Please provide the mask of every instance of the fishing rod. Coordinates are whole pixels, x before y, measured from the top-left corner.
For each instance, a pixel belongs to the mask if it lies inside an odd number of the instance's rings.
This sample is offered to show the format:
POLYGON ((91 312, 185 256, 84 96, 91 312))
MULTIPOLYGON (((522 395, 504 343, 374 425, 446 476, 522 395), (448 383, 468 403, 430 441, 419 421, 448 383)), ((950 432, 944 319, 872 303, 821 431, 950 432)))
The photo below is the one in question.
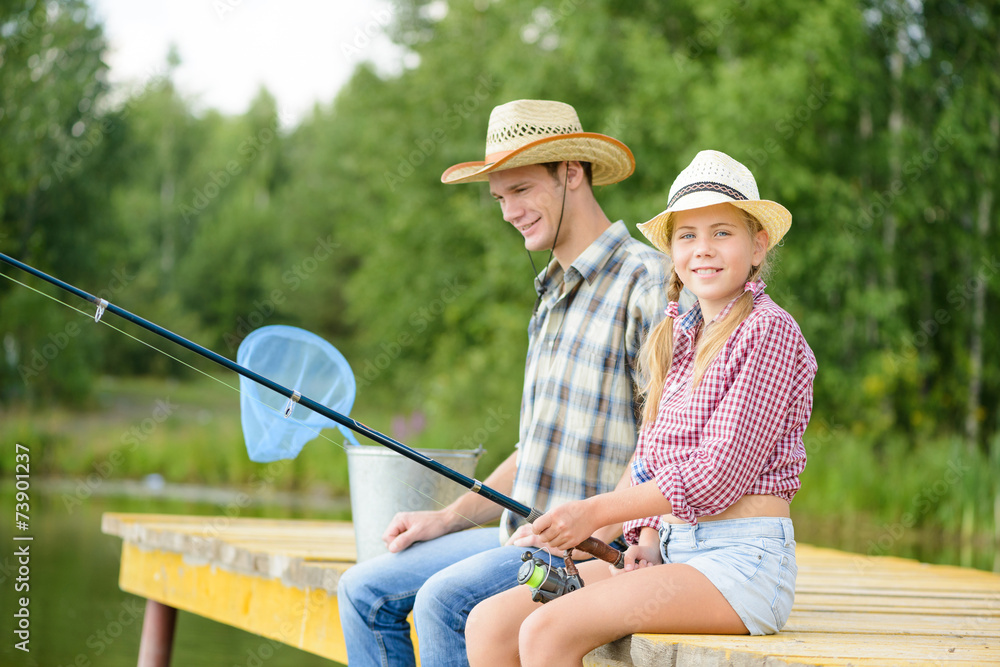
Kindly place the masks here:
MULTIPOLYGON (((339 413, 295 391, 289 389, 253 371, 145 319, 4 254, 0 252, 0 260, 96 305, 95 322, 99 322, 106 310, 147 330, 171 341, 251 380, 289 399, 284 414, 288 416, 295 404, 299 404, 459 484, 467 489, 520 516, 532 523, 543 515, 540 511, 523 504, 485 485, 479 480, 466 476, 387 436, 353 419, 339 413)), ((592 537, 575 547, 621 569, 624 565, 623 553, 592 537)), ((526 584, 538 580, 526 575, 526 584)), ((525 561, 524 566, 532 565, 534 561, 525 561)), ((553 577, 558 577, 560 572, 552 572, 553 577)))

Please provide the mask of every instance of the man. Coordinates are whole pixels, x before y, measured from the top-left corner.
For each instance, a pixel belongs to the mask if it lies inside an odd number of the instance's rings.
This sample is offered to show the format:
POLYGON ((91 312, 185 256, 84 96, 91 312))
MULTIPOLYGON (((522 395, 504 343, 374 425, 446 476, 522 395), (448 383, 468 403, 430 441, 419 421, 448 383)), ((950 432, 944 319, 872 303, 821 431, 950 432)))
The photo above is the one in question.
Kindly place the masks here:
MULTIPOLYGON (((529 338, 517 449, 483 482, 488 486, 540 511, 613 489, 626 471, 636 445, 636 357, 641 339, 664 311, 669 259, 631 237, 623 222, 611 223, 594 196, 592 186, 615 183, 631 175, 635 163, 627 146, 608 136, 583 131, 574 108, 558 101, 519 100, 496 107, 490 117, 484 161, 456 164, 441 175, 445 184, 487 181, 505 219, 522 233, 527 251, 549 251, 549 263, 535 281, 538 300, 528 328, 529 338)), ((440 511, 398 513, 383 535, 390 552, 349 569, 338 584, 340 614, 351 666, 415 664, 407 615, 413 610, 423 666, 466 665, 464 623, 475 603, 514 586, 524 547, 537 544, 528 526, 517 527, 517 517, 505 511, 499 528, 480 528, 502 515, 497 505, 471 492, 440 511)), ((593 536, 608 543, 620 534, 620 527, 606 527, 593 536)))

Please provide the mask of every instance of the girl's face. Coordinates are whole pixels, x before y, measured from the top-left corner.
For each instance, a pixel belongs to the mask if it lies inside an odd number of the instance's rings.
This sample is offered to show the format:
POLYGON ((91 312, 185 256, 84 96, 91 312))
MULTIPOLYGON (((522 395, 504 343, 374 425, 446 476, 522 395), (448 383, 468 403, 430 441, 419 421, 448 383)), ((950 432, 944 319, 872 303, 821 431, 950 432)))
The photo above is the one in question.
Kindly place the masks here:
POLYGON ((752 237, 741 213, 736 207, 724 203, 711 206, 674 213, 671 240, 671 254, 678 277, 689 290, 699 298, 704 320, 708 322, 715 318, 732 299, 742 293, 752 267, 761 263, 765 257, 768 240, 767 233, 762 230, 752 237))

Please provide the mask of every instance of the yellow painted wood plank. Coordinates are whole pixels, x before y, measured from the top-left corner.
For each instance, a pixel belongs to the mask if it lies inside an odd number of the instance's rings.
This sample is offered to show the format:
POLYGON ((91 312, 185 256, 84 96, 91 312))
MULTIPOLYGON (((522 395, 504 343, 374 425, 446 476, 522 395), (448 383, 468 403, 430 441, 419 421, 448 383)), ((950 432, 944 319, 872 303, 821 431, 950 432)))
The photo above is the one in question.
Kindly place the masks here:
POLYGON ((125 540, 152 547, 201 555, 210 558, 225 545, 267 553, 279 553, 286 555, 291 550, 304 557, 354 561, 355 557, 353 526, 348 522, 284 522, 280 526, 271 520, 239 519, 239 525, 218 522, 219 517, 181 517, 173 521, 161 521, 158 514, 145 521, 142 515, 124 515, 106 514, 102 523, 102 532, 120 536, 125 540))
POLYGON ((326 569, 337 571, 342 571, 354 564, 354 561, 350 562, 327 560, 308 560, 310 561, 305 561, 311 568, 326 569))
POLYGON ((796 591, 805 594, 837 594, 845 596, 856 595, 862 596, 871 595, 932 598, 939 599, 967 599, 1000 600, 1000 589, 992 590, 982 587, 964 587, 957 585, 951 587, 946 579, 933 587, 915 587, 905 583, 882 579, 858 585, 846 585, 839 587, 813 585, 808 580, 796 582, 796 591))
POLYGON ((222 540, 227 544, 234 547, 257 551, 264 553, 279 553, 290 556, 333 559, 330 557, 345 553, 355 554, 354 544, 346 545, 329 539, 320 541, 315 544, 309 544, 298 541, 292 542, 275 538, 267 541, 237 540, 222 540))
POLYGON ((151 527, 144 527, 144 534, 158 532, 167 532, 192 538, 211 539, 218 539, 234 543, 268 543, 273 544, 277 542, 307 545, 321 544, 325 541, 334 540, 343 540, 353 543, 353 534, 349 536, 337 531, 317 531, 312 534, 292 533, 284 533, 277 531, 266 531, 262 530, 257 534, 252 535, 235 531, 221 531, 214 533, 205 533, 173 529, 167 526, 155 526, 151 527))
POLYGON ((292 545, 286 546, 281 543, 264 545, 244 542, 232 542, 226 541, 225 544, 234 549, 242 549, 268 555, 282 555, 287 557, 319 560, 356 561, 356 551, 353 545, 346 545, 333 542, 326 545, 318 545, 314 547, 307 547, 300 545, 292 545))
POLYGON ((217 515, 189 515, 126 513, 107 512, 102 516, 106 520, 123 524, 141 523, 146 524, 186 524, 196 526, 200 526, 223 522, 233 526, 273 527, 280 530, 289 529, 298 529, 298 527, 323 526, 333 524, 350 525, 350 522, 340 522, 320 520, 294 519, 296 520, 246 517, 229 517, 217 515))
POLYGON ((797 667, 805 666, 812 667, 953 667, 985 667, 993 663, 984 663, 979 659, 964 659, 954 658, 946 661, 921 659, 895 659, 888 661, 884 658, 856 658, 824 657, 820 659, 804 656, 788 655, 778 659, 769 658, 765 664, 769 667, 777 667, 782 664, 797 667))
POLYGON ((1000 582, 994 573, 980 572, 981 576, 969 576, 934 569, 930 570, 899 571, 874 573, 870 576, 866 575, 847 576, 842 574, 828 572, 821 574, 799 572, 799 578, 813 586, 838 589, 844 587, 869 586, 875 581, 881 586, 901 587, 912 590, 985 590, 1000 591, 1000 582))
POLYGON ((965 583, 980 582, 990 585, 995 585, 996 574, 979 570, 965 570, 944 565, 932 565, 925 563, 909 562, 888 567, 874 566, 862 571, 849 567, 840 567, 834 566, 818 567, 801 554, 797 554, 799 561, 799 576, 819 581, 866 580, 883 576, 899 576, 914 577, 913 585, 919 585, 926 582, 926 577, 932 574, 965 583))
POLYGON ((883 637, 876 641, 859 641, 848 635, 832 633, 799 633, 784 632, 765 637, 688 635, 632 635, 633 653, 639 643, 655 650, 669 650, 670 646, 684 647, 686 651, 696 648, 722 652, 743 657, 758 657, 762 662, 768 657, 819 665, 828 664, 825 659, 834 657, 840 660, 855 660, 859 659, 880 660, 885 664, 896 664, 901 661, 909 661, 915 664, 933 664, 963 661, 985 665, 1000 663, 1000 643, 985 641, 981 638, 950 637, 946 638, 908 636, 895 638, 883 637))
POLYGON ((123 521, 117 515, 105 514, 102 523, 103 532, 121 537, 160 532, 168 532, 195 537, 204 537, 231 540, 243 540, 258 541, 268 539, 294 540, 311 543, 332 538, 354 542, 354 531, 351 523, 342 521, 312 522, 284 521, 284 525, 274 525, 268 520, 240 519, 239 526, 216 521, 216 517, 187 517, 185 522, 174 522, 144 521, 135 519, 123 521))
MULTIPOLYGON (((122 590, 149 599, 263 636, 339 662, 347 662, 347 654, 339 619, 339 612, 336 595, 323 590, 291 588, 276 580, 232 572, 211 565, 188 563, 180 554, 141 549, 134 545, 124 542, 119 581, 122 590)), ((342 564, 329 568, 343 573, 349 565, 342 564)), ((416 647, 417 641, 415 630, 411 636, 416 647)))
POLYGON ((187 563, 181 554, 152 550, 145 550, 126 542, 123 546, 119 583, 122 590, 275 640, 285 643, 330 659, 346 663, 346 650, 340 628, 336 596, 323 591, 300 589, 283 585, 281 581, 231 572, 211 565, 187 563))
POLYGON ((832 613, 807 611, 796 608, 791 615, 783 631, 788 632, 829 632, 834 629, 838 632, 863 635, 897 635, 958 636, 995 638, 1000 637, 1000 618, 987 618, 970 614, 942 615, 919 614, 902 611, 898 613, 869 612, 852 610, 832 613))
MULTIPOLYGON (((954 567, 929 565, 906 559, 858 555, 798 545, 799 573, 795 606, 785 632, 765 638, 663 635, 635 635, 632 647, 655 664, 669 654, 700 656, 704 665, 736 655, 765 664, 867 665, 880 664, 1000 664, 1000 575, 954 567)), ((346 660, 336 608, 335 584, 340 574, 354 558, 354 535, 351 523, 180 516, 108 514, 101 529, 123 538, 122 589, 338 660, 346 660)))
POLYGON ((290 546, 303 546, 308 547, 326 544, 332 539, 347 540, 353 542, 353 533, 349 535, 335 531, 329 531, 304 533, 300 531, 292 532, 282 532, 274 530, 262 530, 252 533, 237 533, 230 531, 217 537, 233 543, 273 546, 277 540, 290 546))
POLYGON ((201 559, 250 574, 257 573, 266 576, 290 576, 294 582, 304 563, 316 561, 354 562, 356 558, 353 526, 348 522, 287 521, 251 519, 233 519, 233 524, 220 524, 219 517, 116 514, 110 513, 103 516, 102 531, 121 536, 123 540, 149 548, 186 554, 189 560, 201 559))
POLYGON ((824 610, 845 610, 862 608, 873 611, 888 611, 909 610, 920 613, 933 614, 949 614, 957 612, 962 613, 970 610, 979 615, 990 616, 997 616, 1000 605, 997 601, 970 599, 942 599, 916 598, 900 596, 841 596, 835 595, 801 594, 796 593, 794 607, 813 611, 824 610))
POLYGON ((272 521, 249 519, 231 519, 215 517, 186 517, 186 521, 165 522, 154 520, 119 520, 120 516, 105 514, 102 524, 103 532, 125 538, 131 538, 157 532, 168 532, 195 537, 232 540, 247 539, 251 540, 267 538, 275 539, 301 539, 307 541, 323 539, 354 540, 353 526, 348 522, 286 522, 282 525, 274 525, 272 521))
POLYGON ((313 543, 333 538, 353 541, 354 537, 353 528, 343 522, 332 522, 328 525, 313 527, 301 527, 280 529, 272 527, 257 527, 252 529, 245 526, 238 529, 230 528, 213 532, 205 530, 207 524, 199 526, 185 524, 180 526, 168 524, 142 524, 145 531, 168 531, 200 537, 212 537, 234 541, 244 541, 257 542, 276 539, 307 543, 313 543))
POLYGON ((860 574, 828 569, 821 573, 804 571, 800 566, 798 576, 817 585, 834 586, 859 582, 867 583, 884 580, 909 586, 915 588, 927 587, 932 588, 938 587, 942 582, 951 582, 964 587, 985 586, 990 589, 997 590, 996 574, 982 571, 973 574, 934 570, 915 570, 909 571, 891 570, 873 571, 869 573, 860 574))

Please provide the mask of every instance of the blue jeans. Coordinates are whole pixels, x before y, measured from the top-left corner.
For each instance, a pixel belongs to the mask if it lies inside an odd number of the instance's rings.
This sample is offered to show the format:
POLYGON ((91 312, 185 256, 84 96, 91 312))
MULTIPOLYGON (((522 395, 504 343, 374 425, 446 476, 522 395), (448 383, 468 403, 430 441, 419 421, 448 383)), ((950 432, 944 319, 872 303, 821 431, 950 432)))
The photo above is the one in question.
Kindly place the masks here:
POLYGON ((417 543, 399 553, 381 555, 349 568, 337 583, 339 611, 351 667, 381 666, 396 667, 416 665, 407 616, 413 610, 418 637, 422 667, 467 665, 464 629, 468 615, 478 602, 515 586, 523 547, 499 547, 498 528, 482 528, 450 534, 431 541, 417 543))
POLYGON ((793 604, 797 571, 793 524, 790 518, 764 517, 745 518, 701 522, 696 525, 663 523, 660 529, 661 555, 666 563, 686 563, 703 573, 723 595, 740 617, 751 635, 777 634, 787 621, 793 604))

